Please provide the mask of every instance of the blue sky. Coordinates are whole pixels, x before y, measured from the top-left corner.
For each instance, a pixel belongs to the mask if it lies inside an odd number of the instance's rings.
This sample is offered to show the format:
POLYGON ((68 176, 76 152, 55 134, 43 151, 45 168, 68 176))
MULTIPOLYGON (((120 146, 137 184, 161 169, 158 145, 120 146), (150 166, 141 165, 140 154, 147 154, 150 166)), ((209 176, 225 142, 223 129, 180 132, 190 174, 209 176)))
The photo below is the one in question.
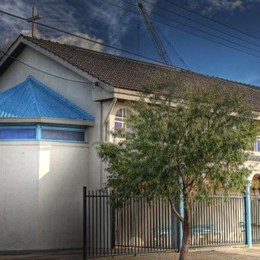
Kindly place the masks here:
MULTIPOLYGON (((184 64, 172 49, 170 45, 172 45, 191 70, 200 73, 260 86, 260 0, 140 0, 146 8, 160 35, 165 48, 168 52, 173 64, 186 69, 184 64), (215 23, 202 17, 203 15, 219 22, 215 23), (233 49, 236 48, 252 54, 252 56, 233 49), (221 25, 219 23, 232 27, 236 29, 236 31, 221 25), (229 48, 218 44, 213 41, 233 47, 229 48)), ((108 44, 158 60, 160 58, 152 42, 151 37, 144 24, 143 19, 135 6, 137 1, 133 0, 43 0, 36 1, 28 0, 0 0, 0 9, 25 17, 30 17, 32 5, 36 4, 42 18, 40 22, 66 30, 108 44), (140 29, 138 34, 138 23, 140 29)), ((30 24, 1 14, 0 19, 0 42, 2 46, 8 44, 22 32, 26 34, 30 32, 30 24)), ((41 37, 103 51, 109 51, 98 44, 91 44, 86 41, 39 27, 41 37)), ((110 52, 120 55, 127 55, 111 49, 110 52)))

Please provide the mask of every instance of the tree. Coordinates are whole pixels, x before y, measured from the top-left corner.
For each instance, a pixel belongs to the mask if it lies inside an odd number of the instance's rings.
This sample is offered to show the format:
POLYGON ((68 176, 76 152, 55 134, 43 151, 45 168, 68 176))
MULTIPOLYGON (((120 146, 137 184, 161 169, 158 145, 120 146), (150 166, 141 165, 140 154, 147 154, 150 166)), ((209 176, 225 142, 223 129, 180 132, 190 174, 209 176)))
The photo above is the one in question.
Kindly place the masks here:
POLYGON ((214 86, 186 85, 179 79, 159 77, 145 88, 143 97, 132 105, 135 112, 127 118, 127 124, 133 131, 122 133, 126 138, 118 144, 103 142, 99 145, 98 152, 100 157, 107 163, 108 179, 108 186, 113 188, 122 201, 126 201, 131 194, 143 195, 149 202, 158 196, 169 200, 173 211, 183 226, 183 240, 179 259, 184 260, 188 249, 190 233, 190 199, 201 200, 209 200, 209 195, 220 190, 226 194, 231 191, 243 188, 250 171, 243 166, 249 155, 246 151, 251 147, 257 133, 254 115, 241 92, 236 89, 227 89, 221 86, 214 86), (181 215, 175 205, 178 205, 181 197, 184 205, 184 216, 181 215))

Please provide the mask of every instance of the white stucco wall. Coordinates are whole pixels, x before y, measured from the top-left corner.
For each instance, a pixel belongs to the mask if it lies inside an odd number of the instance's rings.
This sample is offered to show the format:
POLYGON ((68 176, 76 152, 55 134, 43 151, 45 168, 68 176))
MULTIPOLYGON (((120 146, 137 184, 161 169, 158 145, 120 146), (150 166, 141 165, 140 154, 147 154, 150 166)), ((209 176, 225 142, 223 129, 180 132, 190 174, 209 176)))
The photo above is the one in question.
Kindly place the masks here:
POLYGON ((80 248, 82 245, 82 185, 87 182, 88 156, 88 146, 84 144, 70 144, 38 142, 0 142, 0 164, 1 162, 0 174, 0 250, 26 250, 64 248, 80 248))
POLYGON ((0 223, 0 250, 31 249, 37 247, 38 240, 38 236, 37 232, 39 223, 38 220, 39 189, 38 172, 38 149, 37 145, 33 145, 21 143, 14 143, 8 144, 5 142, 0 142, 0 223))

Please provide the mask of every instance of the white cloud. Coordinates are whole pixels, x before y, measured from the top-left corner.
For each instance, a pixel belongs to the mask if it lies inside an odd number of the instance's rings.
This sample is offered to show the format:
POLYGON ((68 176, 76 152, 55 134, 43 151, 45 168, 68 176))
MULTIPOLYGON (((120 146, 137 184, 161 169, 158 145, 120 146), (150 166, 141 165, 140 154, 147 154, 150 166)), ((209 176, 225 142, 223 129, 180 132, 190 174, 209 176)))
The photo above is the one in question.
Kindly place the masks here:
MULTIPOLYGON (((80 36, 88 38, 98 42, 103 42, 103 40, 85 33, 80 32, 81 23, 77 19, 77 5, 72 5, 63 1, 58 0, 54 2, 53 0, 39 0, 37 3, 38 10, 41 17, 40 23, 47 24, 51 26, 56 27, 62 30, 68 31, 80 36)), ((20 20, 7 15, 1 14, 0 19, 0 29, 2 33, 0 37, 1 46, 9 45, 20 33, 31 36, 31 24, 25 21, 20 20)), ((60 33, 54 30, 47 29, 41 26, 38 26, 38 37, 46 38, 63 43, 74 45, 85 48, 89 48, 98 51, 102 50, 102 46, 98 44, 83 39, 60 33)), ((3 0, 1 3, 1 9, 7 12, 23 17, 30 17, 32 12, 33 0, 3 0)))
MULTIPOLYGON (((88 3, 89 12, 90 16, 88 20, 99 21, 99 24, 96 28, 92 27, 94 32, 100 30, 100 25, 108 40, 107 43, 118 48, 122 48, 122 39, 128 32, 131 27, 137 27, 137 23, 138 15, 133 14, 135 13, 139 14, 139 12, 137 5, 137 1, 127 1, 128 3, 131 2, 131 5, 126 4, 124 1, 115 1, 111 0, 107 1, 97 0, 99 1, 92 1, 88 3)), ((151 5, 149 4, 144 4, 145 8, 150 14, 158 0, 150 0, 151 5)), ((109 49, 108 52, 115 54, 119 54, 119 51, 109 49)), ((143 19, 140 14, 138 18, 142 21, 140 22, 143 23, 143 19)))
MULTIPOLYGON (((30 28, 30 24, 28 22, 20 20, 16 18, 9 16, 5 14, 1 14, 0 17, 0 28, 1 34, 0 39, 2 44, 4 44, 10 41, 11 40, 13 40, 18 36, 22 29, 26 29, 30 28)), ((12 0, 2 0, 1 3, 1 10, 23 17, 28 17, 31 12, 31 6, 27 5, 23 0, 18 1, 12 0)))
POLYGON ((128 12, 122 8, 124 8, 123 3, 124 2, 118 1, 116 5, 121 7, 121 8, 115 7, 106 3, 107 2, 98 2, 101 4, 93 4, 95 3, 90 4, 90 19, 94 21, 97 19, 107 35, 110 44, 119 47, 121 46, 121 38, 126 32, 131 24, 130 22, 134 15, 130 12, 128 12))
POLYGON ((256 85, 254 86, 259 86, 260 78, 259 74, 257 70, 257 69, 252 68, 252 71, 244 73, 241 73, 239 76, 238 81, 243 82, 247 82, 249 84, 256 85))
MULTIPOLYGON (((56 27, 60 29, 68 31, 73 32, 77 31, 78 33, 80 30, 80 24, 78 20, 77 21, 78 15, 77 16, 78 9, 77 4, 72 5, 74 4, 67 3, 67 1, 61 0, 55 0, 57 1, 49 0, 42 0, 38 1, 38 7, 40 16, 42 17, 40 21, 41 23, 50 25, 51 26, 56 27)), ((43 27, 39 27, 39 30, 41 30, 45 32, 49 35, 57 34, 58 33, 54 31, 56 30, 48 29, 47 29, 43 27)))
MULTIPOLYGON (((93 0, 89 1, 83 0, 19 0, 1 0, 1 9, 8 12, 24 17, 30 17, 32 12, 32 7, 36 2, 41 18, 40 23, 47 24, 54 27, 80 35, 89 37, 106 43, 121 48, 122 44, 122 40, 132 26, 137 26, 136 17, 129 9, 138 13, 137 7, 128 5, 122 1, 107 0, 112 4, 108 4, 105 0, 93 0), (118 7, 113 6, 114 3, 118 7)), ((0 15, 0 42, 8 42, 15 39, 21 32, 30 35, 31 27, 30 23, 5 15, 0 15)), ((40 35, 69 44, 74 44, 83 47, 91 48, 97 50, 103 49, 98 44, 90 43, 84 40, 68 36, 63 36, 63 33, 40 26, 37 27, 40 35)), ((145 3, 145 7, 149 14, 152 10, 153 6, 145 3)), ((159 0, 150 0, 153 5, 159 0)), ((137 1, 130 1, 133 4, 137 1)))
POLYGON ((21 34, 28 36, 31 36, 31 30, 27 30, 23 29, 21 32, 21 34))
POLYGON ((260 0, 186 0, 186 4, 188 5, 190 9, 196 9, 200 11, 200 13, 208 15, 218 11, 226 11, 230 12, 237 11, 242 11, 246 9, 251 7, 255 4, 260 2, 260 0))
MULTIPOLYGON (((73 36, 68 35, 65 35, 57 37, 53 38, 50 38, 51 41, 54 41, 65 44, 77 46, 83 48, 99 51, 101 51, 103 50, 103 46, 97 43, 85 40, 81 38, 73 36)), ((75 32, 74 34, 78 35, 78 36, 90 39, 94 41, 102 43, 104 41, 93 36, 92 37, 87 34, 86 34, 75 32)))
POLYGON ((223 11, 223 10, 227 11, 242 10, 244 7, 245 9, 245 2, 247 1, 235 0, 207 0, 208 4, 208 6, 206 9, 207 12, 219 11, 223 11))

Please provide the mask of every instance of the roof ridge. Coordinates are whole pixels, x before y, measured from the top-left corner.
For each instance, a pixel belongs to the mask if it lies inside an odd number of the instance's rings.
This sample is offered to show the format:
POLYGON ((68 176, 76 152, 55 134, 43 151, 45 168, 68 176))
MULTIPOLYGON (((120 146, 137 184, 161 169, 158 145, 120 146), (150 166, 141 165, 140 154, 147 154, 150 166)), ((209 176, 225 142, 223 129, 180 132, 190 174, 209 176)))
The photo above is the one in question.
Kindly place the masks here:
POLYGON ((238 84, 244 87, 245 87, 258 91, 260 90, 260 86, 254 85, 248 83, 244 83, 242 82, 229 79, 223 78, 217 76, 213 76, 205 74, 192 71, 189 71, 189 73, 198 75, 199 76, 205 77, 211 79, 209 78, 215 79, 229 83, 236 84, 238 84))
POLYGON ((34 100, 34 101, 38 115, 39 117, 41 113, 40 110, 37 98, 35 94, 34 87, 33 88, 32 83, 34 78, 30 75, 29 75, 26 80, 29 84, 28 86, 33 96, 34 100))
POLYGON ((92 119, 93 121, 94 119, 94 117, 90 114, 85 111, 77 105, 73 103, 68 99, 66 98, 61 94, 53 89, 50 88, 43 83, 38 80, 32 76, 31 75, 27 77, 31 79, 29 80, 36 82, 38 86, 39 86, 43 89, 41 90, 47 91, 47 92, 52 94, 55 98, 62 102, 63 104, 68 105, 74 110, 84 116, 86 116, 86 115, 92 119))
MULTIPOLYGON (((188 71, 184 69, 176 66, 172 66, 161 64, 152 63, 147 61, 142 61, 127 57, 121 56, 114 54, 109 53, 85 48, 73 45, 62 43, 61 43, 57 41, 53 41, 49 39, 39 38, 32 38, 32 37, 21 34, 22 37, 36 44, 34 41, 40 40, 56 44, 63 45, 68 47, 77 49, 88 52, 96 53, 102 55, 111 57, 115 57, 119 59, 126 60, 134 62, 141 64, 145 64, 151 66, 159 67, 164 69, 175 70, 184 71, 188 71)), ((159 60, 158 63, 160 62, 159 60)))

